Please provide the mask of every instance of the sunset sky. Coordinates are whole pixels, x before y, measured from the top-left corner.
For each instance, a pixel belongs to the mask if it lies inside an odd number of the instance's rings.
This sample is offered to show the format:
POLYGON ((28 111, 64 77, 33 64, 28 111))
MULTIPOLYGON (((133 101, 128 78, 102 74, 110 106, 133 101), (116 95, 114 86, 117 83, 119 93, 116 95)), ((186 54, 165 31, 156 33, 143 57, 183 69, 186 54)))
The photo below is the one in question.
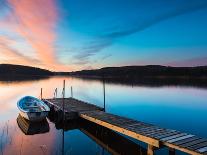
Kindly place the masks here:
POLYGON ((0 63, 18 64, 39 67, 57 71, 68 71, 86 69, 92 69, 110 66, 139 65, 159 65, 182 66, 188 66, 207 65, 207 0, 102 0, 6 0, 0 0, 0 63))

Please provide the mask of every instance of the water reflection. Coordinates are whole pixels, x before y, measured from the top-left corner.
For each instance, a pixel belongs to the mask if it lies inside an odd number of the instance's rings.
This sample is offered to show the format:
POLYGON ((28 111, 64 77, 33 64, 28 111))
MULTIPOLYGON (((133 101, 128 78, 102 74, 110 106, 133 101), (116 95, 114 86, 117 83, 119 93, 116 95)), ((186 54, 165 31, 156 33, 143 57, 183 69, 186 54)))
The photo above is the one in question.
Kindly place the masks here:
POLYGON ((102 78, 92 77, 94 78, 82 77, 75 77, 77 78, 90 81, 100 81, 100 82, 104 81, 109 84, 117 84, 131 86, 137 86, 154 87, 173 86, 193 87, 203 88, 207 88, 207 79, 205 78, 198 78, 176 77, 166 77, 163 76, 159 77, 145 77, 127 78, 111 78, 109 77, 104 79, 102 78))
POLYGON ((22 75, 15 76, 7 75, 9 76, 1 75, 0 77, 0 81, 5 82, 18 82, 23 81, 21 82, 28 81, 36 81, 44 79, 47 79, 51 77, 49 76, 45 76, 31 75, 33 76, 29 75, 30 76, 22 75))
POLYGON ((42 122, 32 122, 27 120, 20 115, 18 115, 17 119, 17 123, 22 132, 26 135, 30 135, 41 134, 49 132, 49 125, 46 119, 41 121, 42 122))
MULTIPOLYGON (((145 85, 124 85, 110 82, 106 84, 106 111, 115 114, 152 124, 165 128, 169 128, 197 135, 203 137, 207 137, 207 123, 206 119, 207 115, 206 110, 207 112, 207 89, 205 88, 179 85, 177 86, 150 87, 145 85)), ((43 98, 52 98, 56 87, 58 90, 58 97, 62 97, 62 85, 64 78, 66 81, 66 97, 71 97, 70 89, 73 85, 73 93, 74 97, 97 105, 103 108, 103 85, 102 80, 90 80, 67 77, 51 77, 51 78, 34 81, 8 82, 0 82, 0 150, 0 154, 20 154, 24 155, 43 154, 54 155, 62 154, 62 128, 61 124, 54 124, 51 120, 47 120, 49 127, 49 131, 45 133, 41 133, 32 135, 25 135, 19 127, 16 120, 19 112, 16 105, 17 101, 24 96, 31 95, 36 97, 40 97, 40 89, 43 88, 43 98)), ((65 145, 64 153, 72 155, 83 154, 89 155, 94 154, 112 154, 111 147, 114 151, 119 153, 119 148, 123 148, 125 147, 113 148, 116 144, 114 144, 114 139, 108 140, 112 137, 117 139, 109 133, 103 137, 96 134, 99 133, 105 134, 99 130, 99 127, 82 126, 78 126, 71 122, 65 128, 64 147, 65 145), (90 133, 93 131, 99 131, 96 133, 90 133), (108 138, 104 139, 108 134, 108 138)), ((137 149, 129 149, 133 151, 137 149)))
MULTIPOLYGON (((60 154, 59 149, 60 146, 61 148, 61 144, 59 140, 58 135, 61 136, 61 134, 56 130, 55 129, 51 123, 50 126, 53 129, 48 132, 48 128, 43 131, 42 133, 35 131, 33 130, 35 129, 28 128, 28 130, 24 129, 24 133, 21 127, 20 129, 19 127, 16 120, 10 120, 12 121, 7 121, 4 125, 0 126, 1 141, 0 142, 1 150, 1 154, 4 155, 10 155, 17 154, 26 155, 47 154, 47 155, 52 154, 60 154)), ((22 123, 21 126, 22 128, 22 123)))

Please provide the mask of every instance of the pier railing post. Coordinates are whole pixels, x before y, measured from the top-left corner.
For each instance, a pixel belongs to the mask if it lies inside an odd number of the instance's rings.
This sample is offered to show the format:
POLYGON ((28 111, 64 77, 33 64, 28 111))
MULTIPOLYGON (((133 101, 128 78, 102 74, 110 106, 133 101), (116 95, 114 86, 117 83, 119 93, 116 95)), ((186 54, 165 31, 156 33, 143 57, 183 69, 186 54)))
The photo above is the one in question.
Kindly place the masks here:
POLYGON ((42 100, 42 89, 41 87, 40 99, 42 100))
POLYGON ((169 155, 175 155, 175 149, 173 148, 169 148, 169 155))
POLYGON ((54 98, 57 98, 57 88, 55 88, 54 94, 54 98))
POLYGON ((65 97, 65 79, 63 82, 63 94, 62 92, 63 96, 63 115, 64 117, 65 105, 64 101, 65 97))
POLYGON ((57 90, 55 88, 54 95, 53 93, 54 97, 54 99, 57 98, 55 97, 56 93, 55 91, 57 90))
POLYGON ((154 155, 154 151, 155 147, 149 144, 148 143, 147 154, 148 155, 154 155))
POLYGON ((73 89, 71 85, 71 96, 73 99, 73 89))
POLYGON ((105 111, 105 107, 106 109, 105 104, 105 78, 103 76, 103 90, 104 102, 104 113, 105 111))
POLYGON ((63 97, 62 95, 63 99, 63 106, 62 104, 63 108, 63 130, 62 133, 63 131, 62 144, 62 154, 64 155, 64 137, 65 123, 65 100, 64 102, 65 98, 65 79, 63 82, 63 92, 62 93, 63 97))

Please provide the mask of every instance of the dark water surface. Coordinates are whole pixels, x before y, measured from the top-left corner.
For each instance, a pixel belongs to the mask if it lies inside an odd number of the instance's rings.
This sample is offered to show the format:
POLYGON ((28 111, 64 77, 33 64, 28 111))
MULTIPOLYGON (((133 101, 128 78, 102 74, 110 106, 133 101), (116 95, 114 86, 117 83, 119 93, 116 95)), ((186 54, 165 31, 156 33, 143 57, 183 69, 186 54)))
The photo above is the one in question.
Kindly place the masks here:
MULTIPOLYGON (((66 77, 54 77, 52 78, 35 81, 11 82, 0 82, 0 154, 19 154, 26 155, 39 154, 37 155, 46 154, 68 154, 73 155, 84 154, 88 155, 95 154, 111 154, 116 148, 111 147, 110 141, 118 141, 120 146, 124 143, 126 148, 133 150, 134 144, 139 142, 132 140, 135 142, 123 140, 115 133, 108 133, 108 135, 114 135, 106 139, 97 140, 97 137, 102 137, 95 132, 93 133, 89 132, 95 130, 102 134, 109 131, 102 130, 96 127, 84 126, 76 128, 75 126, 69 125, 68 129, 64 133, 64 149, 63 146, 63 131, 48 119, 44 130, 40 134, 30 135, 26 135, 19 127, 17 123, 18 111, 16 104, 19 99, 24 96, 29 95, 40 97, 40 88, 43 88, 43 98, 49 98, 53 97, 55 88, 58 88, 58 94, 59 98, 61 95, 63 79, 66 79, 66 97, 70 97, 70 87, 73 86, 73 93, 74 97, 103 107, 103 85, 101 81, 95 80, 88 80, 66 77), (47 130, 47 122, 49 125, 49 129, 47 130)), ((125 85, 108 83, 106 85, 106 111, 115 114, 154 124, 166 128, 174 129, 207 138, 207 89, 198 87, 176 86, 166 86, 158 87, 125 85)), ((156 154, 165 154, 167 151, 162 149, 161 151, 156 151, 156 154)), ((125 154, 131 154, 129 151, 129 153, 125 152, 125 154)))

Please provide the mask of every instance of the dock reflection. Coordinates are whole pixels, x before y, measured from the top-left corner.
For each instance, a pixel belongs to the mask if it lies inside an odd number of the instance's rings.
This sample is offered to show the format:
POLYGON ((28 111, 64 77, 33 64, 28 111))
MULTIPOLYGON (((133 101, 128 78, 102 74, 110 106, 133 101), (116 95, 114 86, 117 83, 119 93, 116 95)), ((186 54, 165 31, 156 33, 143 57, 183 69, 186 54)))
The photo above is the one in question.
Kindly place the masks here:
POLYGON ((64 129, 64 131, 70 131, 68 130, 78 129, 94 141, 104 149, 108 151, 110 154, 117 155, 129 155, 127 154, 134 155, 146 155, 147 153, 146 149, 137 144, 131 140, 115 132, 104 127, 100 126, 96 124, 83 119, 77 119, 79 120, 70 121, 63 124, 64 123, 56 123, 55 125, 57 129, 64 129))
POLYGON ((79 129, 85 134, 93 140, 102 147, 112 154, 116 154, 129 155, 127 154, 134 155, 145 155, 147 154, 146 149, 143 148, 134 142, 115 132, 106 128, 95 124, 87 121, 85 120, 81 120, 81 125, 79 129))
POLYGON ((27 120, 20 115, 18 115, 17 119, 17 123, 22 132, 26 135, 32 135, 45 133, 49 132, 49 130, 50 128, 48 123, 46 119, 40 122, 31 122, 27 120))

